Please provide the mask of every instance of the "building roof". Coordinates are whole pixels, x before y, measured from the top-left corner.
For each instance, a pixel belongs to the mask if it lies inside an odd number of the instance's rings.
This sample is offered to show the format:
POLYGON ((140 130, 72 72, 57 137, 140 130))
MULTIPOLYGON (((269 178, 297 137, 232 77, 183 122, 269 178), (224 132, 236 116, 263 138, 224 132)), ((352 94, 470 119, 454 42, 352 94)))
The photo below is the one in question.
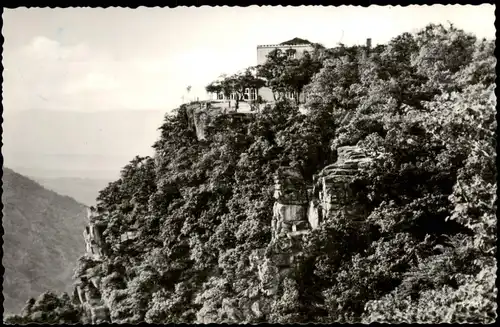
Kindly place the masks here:
POLYGON ((282 45, 287 45, 304 44, 312 44, 311 42, 305 39, 301 39, 301 38, 296 37, 292 39, 291 40, 280 43, 282 45))

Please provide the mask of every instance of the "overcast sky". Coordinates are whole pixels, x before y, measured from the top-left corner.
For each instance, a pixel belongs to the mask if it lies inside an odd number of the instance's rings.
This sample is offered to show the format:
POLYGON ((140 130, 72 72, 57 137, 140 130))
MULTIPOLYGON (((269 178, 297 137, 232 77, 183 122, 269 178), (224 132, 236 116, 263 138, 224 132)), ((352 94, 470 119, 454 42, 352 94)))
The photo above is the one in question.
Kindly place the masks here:
POLYGON ((386 42, 401 33, 421 28, 431 22, 442 23, 450 22, 481 37, 494 38, 494 5, 468 6, 438 6, 398 7, 381 6, 361 7, 246 7, 154 8, 124 9, 118 8, 98 9, 86 8, 52 9, 5 9, 3 17, 4 53, 4 113, 26 109, 50 109, 84 111, 126 109, 157 109, 165 111, 179 104, 187 86, 192 85, 191 97, 205 97, 204 86, 222 73, 230 73, 256 63, 256 45, 261 44, 276 44, 295 37, 305 38, 331 47, 340 42, 347 44, 364 43, 366 38, 372 38, 374 44, 386 42))

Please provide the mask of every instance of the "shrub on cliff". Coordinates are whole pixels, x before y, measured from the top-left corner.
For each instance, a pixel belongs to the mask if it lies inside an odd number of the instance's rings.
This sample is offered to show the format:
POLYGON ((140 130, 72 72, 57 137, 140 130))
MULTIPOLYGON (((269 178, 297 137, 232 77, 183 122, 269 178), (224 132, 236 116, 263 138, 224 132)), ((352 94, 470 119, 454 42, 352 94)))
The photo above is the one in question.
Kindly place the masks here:
POLYGON ((45 292, 39 296, 36 300, 32 298, 28 301, 21 314, 17 315, 8 316, 3 319, 6 324, 27 324, 31 323, 52 324, 74 324, 83 322, 84 316, 81 307, 73 304, 70 299, 67 293, 63 293, 60 297, 50 292, 45 292))

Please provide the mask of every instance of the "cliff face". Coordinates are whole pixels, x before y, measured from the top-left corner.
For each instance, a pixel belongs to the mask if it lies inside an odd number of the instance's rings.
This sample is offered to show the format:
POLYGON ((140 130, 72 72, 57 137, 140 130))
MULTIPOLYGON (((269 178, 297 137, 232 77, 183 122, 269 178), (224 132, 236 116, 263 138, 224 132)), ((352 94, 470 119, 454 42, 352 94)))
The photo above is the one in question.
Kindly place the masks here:
MULTIPOLYGON (((274 174, 274 204, 271 222, 271 238, 267 247, 255 249, 249 256, 250 268, 257 278, 259 284, 248 290, 244 301, 240 303, 233 303, 227 300, 223 300, 221 310, 235 322, 264 317, 269 313, 274 300, 283 292, 283 284, 287 278, 293 278, 292 273, 296 270, 298 262, 304 258, 302 246, 310 231, 320 227, 325 217, 344 207, 342 214, 352 219, 358 219, 362 213, 356 211, 354 206, 349 206, 353 199, 350 184, 361 166, 370 161, 358 147, 351 146, 338 148, 338 160, 318 173, 312 181, 306 181, 297 168, 291 167, 280 167, 274 174)), ((86 244, 86 254, 80 267, 75 285, 74 298, 75 303, 81 304, 90 323, 109 322, 120 322, 110 314, 114 301, 108 293, 109 289, 98 276, 97 270, 106 268, 109 250, 103 235, 107 227, 100 219, 96 211, 88 210, 88 224, 83 233, 86 244)), ((204 102, 185 105, 187 125, 196 135, 198 141, 206 141, 210 136, 210 131, 220 117, 234 121, 249 120, 250 113, 229 112, 221 105, 204 102)), ((121 235, 119 243, 108 246, 119 247, 139 236, 133 231, 128 231, 121 235)), ((211 317, 200 312, 197 316, 198 323, 211 323, 211 317)), ((125 280, 113 281, 125 285, 125 280)))
MULTIPOLYGON (((73 302, 82 306, 88 323, 96 324, 106 322, 111 322, 110 310, 113 300, 111 296, 108 292, 112 287, 106 287, 105 283, 117 283, 123 285, 125 280, 112 280, 103 281, 99 275, 99 270, 107 266, 104 264, 109 257, 109 246, 104 240, 103 234, 107 227, 106 224, 99 220, 99 216, 95 209, 89 208, 87 212, 88 223, 83 232, 86 245, 86 252, 80 263, 79 271, 75 274, 77 278, 74 284, 73 298, 73 302)), ((119 244, 113 244, 114 248, 124 246, 127 242, 135 240, 139 236, 136 231, 130 230, 121 234, 119 244)))
MULTIPOLYGON (((155 158, 135 158, 98 197, 98 215, 91 217, 86 234, 88 252, 78 267, 74 300, 86 309, 89 322, 110 321, 114 323, 241 323, 418 322, 490 322, 495 316, 495 196, 496 188, 493 139, 495 133, 494 104, 486 101, 493 89, 494 44, 453 28, 431 25, 421 32, 399 36, 364 57, 360 46, 326 49, 319 70, 308 86, 307 114, 300 114, 295 105, 284 100, 265 107, 257 116, 224 112, 222 106, 199 102, 181 106, 176 115, 168 115, 160 128, 161 136, 154 145, 155 158), (378 157, 364 169, 370 161, 358 147, 339 147, 337 161, 325 168, 324 161, 332 156, 332 144, 340 145, 357 144, 378 157), (388 76, 412 92, 395 93, 385 87, 388 76), (448 83, 434 83, 432 76, 448 76, 448 83), (429 65, 425 57, 436 57, 443 65, 429 65), (345 97, 353 84, 358 88, 352 97, 345 97), (383 58, 402 58, 401 66, 383 58), (376 105, 374 99, 383 99, 388 105, 376 105), (235 121, 252 117, 247 125, 235 121)), ((292 75, 313 72, 306 61, 292 75)))
POLYGON ((188 125, 191 130, 195 131, 198 141, 207 141, 208 131, 218 117, 224 116, 234 120, 241 120, 248 119, 251 113, 247 112, 240 112, 229 106, 229 104, 225 102, 216 102, 207 101, 203 102, 198 102, 186 105, 186 110, 188 125))
MULTIPOLYGON (((325 217, 333 211, 337 211, 340 207, 345 205, 343 214, 347 215, 353 219, 360 218, 356 216, 361 214, 354 205, 348 206, 353 203, 353 195, 350 186, 351 182, 356 175, 359 169, 370 162, 372 158, 367 158, 360 148, 355 146, 344 146, 337 149, 338 160, 333 164, 326 167, 318 174, 317 180, 314 186, 313 193, 317 194, 317 200, 320 204, 321 210, 313 210, 312 214, 309 218, 311 225, 316 226, 321 222, 321 217, 325 217)), ((314 208, 313 202, 310 207, 314 208)))
MULTIPOLYGON (((338 151, 338 162, 324 168, 315 178, 312 186, 308 185, 298 170, 292 167, 280 167, 275 174, 274 196, 275 200, 272 221, 272 237, 267 247, 254 250, 249 257, 250 266, 258 278, 259 285, 247 291, 247 299, 241 303, 232 303, 224 300, 221 309, 236 322, 246 321, 249 317, 261 318, 268 314, 274 297, 282 292, 283 282, 293 271, 298 257, 303 256, 302 249, 303 239, 310 231, 319 227, 323 219, 337 210, 341 204, 349 204, 352 198, 349 185, 361 166, 368 163, 370 159, 365 156, 358 147, 340 147, 338 151)), ((106 226, 98 221, 96 211, 88 210, 88 225, 83 232, 86 243, 86 252, 85 259, 88 263, 84 267, 75 285, 73 301, 82 305, 90 323, 115 322, 110 316, 109 309, 113 301, 103 288, 102 280, 94 275, 94 268, 102 263, 107 254, 107 247, 102 237, 106 226)), ((132 230, 121 234, 121 243, 136 239, 138 235, 132 230)), ((210 317, 199 314, 196 319, 201 323, 211 323, 210 317)), ((353 219, 359 218, 354 210, 347 209, 343 214, 353 219)), ((198 122, 197 132, 202 137, 204 123, 198 122)), ((190 114, 195 115, 196 109, 190 114)))
POLYGON ((73 294, 73 302, 82 306, 87 317, 89 317, 92 324, 110 321, 109 313, 109 309, 106 304, 107 300, 101 293, 101 282, 100 278, 92 277, 92 267, 102 262, 101 261, 106 253, 106 246, 103 240, 103 231, 105 227, 101 224, 97 223, 94 219, 96 215, 92 208, 87 211, 88 224, 85 228, 83 233, 86 245, 85 259, 89 260, 91 264, 83 273, 81 277, 75 282, 75 288, 73 294))
POLYGON ((267 248, 254 250, 248 259, 260 279, 260 289, 253 292, 253 300, 250 305, 251 312, 258 317, 266 314, 266 310, 271 304, 271 297, 281 292, 284 279, 290 276, 295 267, 297 257, 303 256, 302 249, 303 239, 310 231, 319 227, 323 218, 339 210, 340 205, 347 205, 347 209, 341 214, 350 219, 362 219, 360 212, 349 206, 353 199, 350 184, 357 173, 359 168, 369 163, 371 159, 366 157, 359 147, 351 146, 338 148, 338 162, 324 168, 315 178, 315 182, 312 188, 308 186, 298 170, 292 167, 281 167, 275 174, 275 201, 272 222, 272 238, 267 248))

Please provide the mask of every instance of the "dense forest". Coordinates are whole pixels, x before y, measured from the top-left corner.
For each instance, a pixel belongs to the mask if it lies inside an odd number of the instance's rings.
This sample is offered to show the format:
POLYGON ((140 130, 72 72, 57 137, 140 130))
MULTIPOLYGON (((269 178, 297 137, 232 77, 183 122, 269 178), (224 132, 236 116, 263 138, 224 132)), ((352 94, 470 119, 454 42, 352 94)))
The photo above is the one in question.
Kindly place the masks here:
MULTIPOLYGON (((136 157, 121 171, 121 177, 101 191, 97 201, 98 219, 108 225, 103 234, 110 248, 101 263, 82 256, 74 277, 97 276, 101 279, 100 293, 108 299, 109 314, 112 322, 185 323, 203 322, 226 323, 269 323, 447 322, 492 323, 496 317, 496 117, 494 41, 480 39, 452 26, 430 25, 416 33, 399 35, 386 44, 371 48, 343 45, 330 49, 319 46, 305 61, 280 60, 260 69, 263 82, 278 93, 286 91, 307 93, 306 112, 301 114, 296 103, 280 98, 247 121, 239 122, 221 116, 211 125, 207 141, 198 141, 189 124, 186 105, 165 116, 154 157, 136 157), (261 317, 246 315, 238 311, 259 283, 248 258, 253 249, 265 248, 271 237, 271 218, 273 214, 273 174, 282 165, 298 167, 307 181, 337 158, 336 148, 356 144, 374 159, 356 178, 356 201, 369 210, 364 220, 355 222, 338 215, 327 216, 321 226, 308 234, 303 245, 306 255, 261 317), (120 243, 120 234, 133 228, 140 236, 127 243, 120 243)), ((42 322, 87 322, 85 312, 65 294, 60 296, 49 292, 29 301, 21 314, 7 319, 11 323, 42 322)))

